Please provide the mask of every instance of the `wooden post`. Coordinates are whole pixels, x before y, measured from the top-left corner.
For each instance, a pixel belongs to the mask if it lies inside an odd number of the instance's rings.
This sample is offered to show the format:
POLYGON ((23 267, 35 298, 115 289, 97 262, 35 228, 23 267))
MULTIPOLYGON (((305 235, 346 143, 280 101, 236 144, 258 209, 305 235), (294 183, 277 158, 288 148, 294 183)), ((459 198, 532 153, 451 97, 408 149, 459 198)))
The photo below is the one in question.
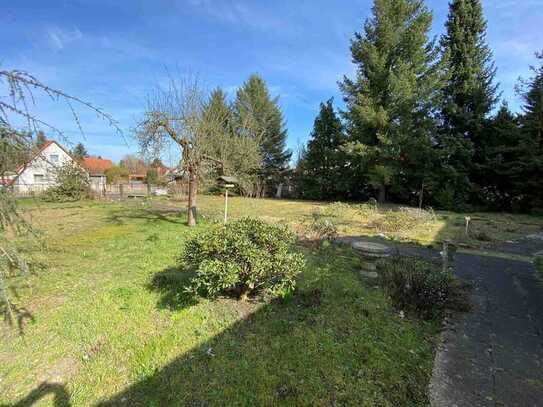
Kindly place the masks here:
POLYGON ((119 184, 119 189, 120 197, 121 201, 124 197, 124 184, 120 183, 122 184, 119 184))
POLYGON ((224 224, 228 223, 227 222, 227 218, 228 204, 228 188, 225 188, 225 201, 224 218, 224 224))

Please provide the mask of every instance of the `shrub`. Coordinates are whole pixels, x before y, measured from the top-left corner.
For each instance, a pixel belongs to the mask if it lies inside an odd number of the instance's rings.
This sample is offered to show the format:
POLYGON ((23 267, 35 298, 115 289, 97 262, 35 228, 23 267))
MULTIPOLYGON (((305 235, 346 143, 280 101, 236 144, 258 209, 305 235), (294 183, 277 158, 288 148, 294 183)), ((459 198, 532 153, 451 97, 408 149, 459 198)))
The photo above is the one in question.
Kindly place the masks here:
POLYGON ((212 297, 222 294, 236 294, 241 300, 259 291, 265 290, 284 295, 294 288, 296 276, 300 273, 304 265, 303 255, 291 252, 296 238, 293 232, 285 227, 270 225, 256 219, 246 218, 229 223, 225 226, 215 227, 194 237, 188 241, 180 260, 184 268, 195 273, 191 283, 191 291, 212 297))
POLYGON ((57 186, 49 188, 44 195, 44 200, 55 202, 61 202, 76 201, 87 198, 89 197, 90 191, 89 177, 85 170, 75 163, 67 162, 56 170, 55 175, 57 183, 57 186))
POLYGON ((338 230, 336 224, 330 219, 322 218, 319 214, 315 213, 312 216, 312 220, 309 226, 311 232, 317 239, 322 240, 334 240, 338 235, 338 230))
POLYGON ((322 215, 328 217, 339 217, 344 216, 350 209, 351 211, 351 207, 349 204, 341 202, 333 202, 322 209, 322 215))
POLYGON ((430 319, 440 316, 446 309, 459 310, 465 310, 469 306, 465 288, 450 272, 443 272, 440 265, 422 259, 411 257, 397 256, 389 260, 379 263, 378 268, 381 283, 397 307, 403 310, 413 311, 421 317, 430 319))
POLYGON ((368 226, 375 228, 378 232, 385 233, 396 233, 408 231, 420 225, 430 224, 436 220, 435 213, 431 210, 425 210, 413 208, 401 207, 396 211, 387 211, 380 214, 376 213, 376 216, 369 221, 368 226))

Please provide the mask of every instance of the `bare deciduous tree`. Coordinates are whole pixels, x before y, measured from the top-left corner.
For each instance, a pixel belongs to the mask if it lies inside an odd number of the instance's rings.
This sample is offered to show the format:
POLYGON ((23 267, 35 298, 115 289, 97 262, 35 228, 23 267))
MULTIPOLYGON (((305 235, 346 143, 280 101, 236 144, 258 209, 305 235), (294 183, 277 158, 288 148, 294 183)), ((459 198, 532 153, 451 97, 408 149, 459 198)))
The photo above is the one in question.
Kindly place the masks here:
POLYGON ((202 165, 204 161, 212 162, 223 170, 225 165, 221 160, 211 156, 207 153, 208 149, 206 144, 209 137, 224 120, 223 118, 204 115, 205 104, 207 95, 200 81, 197 76, 188 75, 179 79, 170 78, 167 87, 158 87, 147 97, 147 106, 143 118, 137 125, 135 134, 143 154, 151 154, 158 158, 169 142, 173 142, 179 146, 182 154, 181 163, 182 170, 188 175, 189 189, 187 223, 190 227, 196 225, 198 181, 201 174, 202 165))

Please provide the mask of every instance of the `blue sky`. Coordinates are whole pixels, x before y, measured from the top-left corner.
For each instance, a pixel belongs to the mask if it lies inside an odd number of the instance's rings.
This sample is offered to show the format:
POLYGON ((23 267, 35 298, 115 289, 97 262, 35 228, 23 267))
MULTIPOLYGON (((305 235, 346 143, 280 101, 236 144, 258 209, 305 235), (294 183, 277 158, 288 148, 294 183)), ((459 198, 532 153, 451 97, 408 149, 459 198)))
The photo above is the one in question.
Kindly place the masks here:
MULTIPOLYGON (((23 0, 11 1, 3 0, 0 15, 0 33, 2 40, 1 69, 26 69, 46 83, 87 100, 104 109, 118 120, 128 136, 125 141, 90 112, 80 111, 86 137, 82 139, 65 105, 39 98, 37 111, 45 119, 64 129, 73 142, 82 140, 91 154, 106 156, 117 161, 125 154, 137 151, 137 145, 130 138, 130 130, 143 110, 145 93, 166 78, 166 67, 182 72, 197 72, 210 89, 220 85, 233 96, 237 87, 252 73, 258 73, 266 79, 273 95, 279 95, 289 130, 288 146, 294 150, 308 138, 320 102, 334 96, 337 106, 342 105, 337 83, 345 74, 352 75, 354 68, 350 62, 349 41, 355 31, 360 31, 372 5, 371 0, 252 0, 23 0)), ((519 102, 513 91, 518 76, 527 76, 529 64, 535 63, 534 52, 543 48, 543 0, 487 0, 483 2, 488 22, 488 41, 494 52, 501 89, 512 107, 518 110, 519 102)), ((441 34, 447 13, 447 0, 428 0, 427 4, 434 12, 433 36, 441 34)), ((174 151, 165 153, 165 160, 174 162, 178 155, 174 151)))

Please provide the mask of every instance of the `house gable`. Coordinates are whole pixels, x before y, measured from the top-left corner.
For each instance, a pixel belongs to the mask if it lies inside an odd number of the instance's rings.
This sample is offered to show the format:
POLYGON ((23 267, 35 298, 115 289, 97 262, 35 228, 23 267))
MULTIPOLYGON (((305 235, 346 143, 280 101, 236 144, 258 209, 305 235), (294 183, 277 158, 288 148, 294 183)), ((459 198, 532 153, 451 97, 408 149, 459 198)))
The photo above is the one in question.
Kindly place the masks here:
POLYGON ((11 183, 19 189, 24 189, 33 186, 40 186, 47 187, 55 185, 56 181, 54 175, 55 169, 60 167, 68 162, 73 162, 79 164, 69 153, 66 149, 54 140, 49 140, 40 149, 31 160, 17 170, 17 175, 11 183))

